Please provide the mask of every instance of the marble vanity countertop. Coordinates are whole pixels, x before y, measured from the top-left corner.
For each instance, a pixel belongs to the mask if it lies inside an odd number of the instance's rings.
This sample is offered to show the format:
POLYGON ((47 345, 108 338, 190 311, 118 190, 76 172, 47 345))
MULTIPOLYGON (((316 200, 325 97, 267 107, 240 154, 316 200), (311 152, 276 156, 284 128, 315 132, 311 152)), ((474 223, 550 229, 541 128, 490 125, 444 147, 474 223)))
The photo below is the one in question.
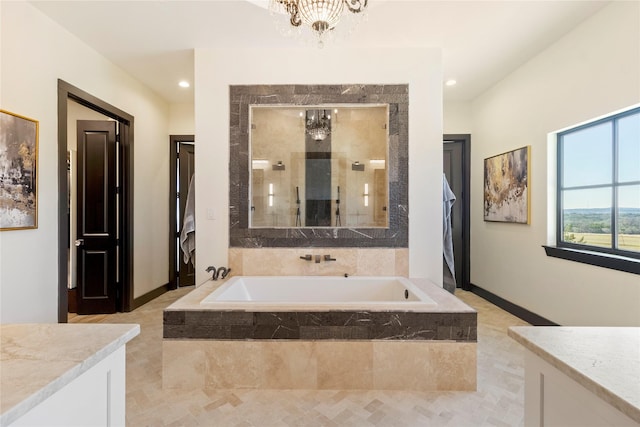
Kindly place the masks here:
POLYGON ((529 327, 510 327, 508 335, 545 361, 635 421, 640 422, 640 327, 529 327))
POLYGON ((0 425, 8 425, 104 359, 140 333, 140 326, 136 324, 5 324, 0 326, 0 425))
MULTIPOLYGON (((438 305, 429 308, 429 312, 438 313, 475 313, 475 310, 442 288, 435 285, 427 279, 421 279, 409 278, 414 284, 428 295, 438 305)), ((176 301, 165 309, 167 311, 180 311, 201 310, 204 308, 199 304, 204 298, 231 278, 217 281, 210 280, 206 282, 176 301)))

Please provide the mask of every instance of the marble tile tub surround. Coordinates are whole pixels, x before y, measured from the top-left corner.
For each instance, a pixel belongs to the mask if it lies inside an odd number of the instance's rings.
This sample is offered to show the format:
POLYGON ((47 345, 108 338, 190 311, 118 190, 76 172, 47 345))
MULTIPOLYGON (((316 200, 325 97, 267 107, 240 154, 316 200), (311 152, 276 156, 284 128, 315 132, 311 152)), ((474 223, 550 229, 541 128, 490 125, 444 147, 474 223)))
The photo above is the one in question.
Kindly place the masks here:
POLYGON ((508 335, 527 349, 594 394, 640 424, 640 328, 636 327, 533 327, 520 326, 509 328, 508 335))
POLYGON ((167 310, 164 314, 164 338, 192 339, 239 340, 391 340, 418 340, 472 342, 477 341, 477 317, 475 313, 435 313, 390 311, 378 312, 355 311, 293 312, 265 312, 194 310, 183 311, 167 310))
POLYGON ((429 391, 475 391, 477 386, 477 343, 426 342, 422 341, 286 341, 282 342, 268 341, 165 340, 163 342, 163 389, 197 389, 206 390, 229 389, 296 389, 319 390, 406 390, 429 391))
POLYGON ((408 277, 409 271, 409 250, 405 248, 304 248, 229 248, 229 265, 232 269, 232 275, 257 276, 343 276, 347 274, 351 276, 395 276, 408 277), (321 262, 306 261, 299 258, 308 254, 321 256, 321 262), (330 255, 336 261, 324 261, 324 255, 330 255))
POLYGON ((387 85, 346 84, 342 85, 251 85, 230 87, 230 163, 229 168, 230 204, 230 247, 258 248, 263 247, 408 247, 408 112, 409 88, 407 84, 387 85), (388 206, 389 228, 333 228, 329 227, 250 229, 248 223, 249 193, 249 105, 287 104, 294 105, 360 104, 359 103, 389 104, 389 201, 388 206))
POLYGON ((217 282, 209 282, 164 310, 164 338, 183 339, 250 340, 416 340, 467 342, 475 342, 477 338, 477 313, 444 290, 423 280, 413 279, 414 283, 427 293, 438 305, 423 311, 373 311, 321 311, 309 309, 305 311, 265 311, 219 310, 203 309, 199 302, 218 286, 217 282))
MULTIPOLYGON (((345 330, 329 326, 314 330, 315 336, 285 338, 277 332, 283 327, 267 325, 268 338, 195 339, 197 334, 232 333, 261 330, 256 325, 234 326, 219 324, 229 321, 256 321, 258 313, 235 312, 227 313, 210 311, 205 314, 199 302, 224 282, 207 282, 164 309, 163 370, 163 387, 186 389, 344 389, 444 391, 448 390, 475 391, 477 384, 477 312, 454 296, 425 279, 411 279, 413 283, 426 293, 437 304, 426 313, 403 313, 407 315, 422 314, 433 317, 419 320, 428 322, 432 319, 442 322, 439 326, 434 323, 435 335, 408 337, 405 330, 403 339, 365 339, 353 335, 344 337, 345 330), (452 325, 461 320, 469 322, 467 336, 457 337, 451 335, 464 334, 464 329, 452 325)), ((273 313, 262 313, 266 319, 277 320, 273 313)), ((384 326, 393 331, 394 324, 384 326)), ((294 323, 300 321, 295 312, 294 323)), ((383 312, 393 320, 393 314, 383 312)))
MULTIPOLYGON (((522 426, 524 421, 523 347, 507 336, 507 327, 526 323, 472 293, 458 290, 455 295, 478 311, 477 376, 477 392, 434 392, 375 390, 350 390, 220 389, 184 388, 178 392, 174 389, 162 388, 163 355, 162 348, 162 313, 166 307, 193 289, 182 288, 166 293, 133 312, 93 316, 75 316, 70 322, 137 323, 141 324, 141 335, 127 344, 127 425, 163 427, 224 426, 364 426, 368 425, 405 427, 428 426, 522 426)), ((186 382, 191 367, 183 371, 179 363, 171 373, 175 376, 183 376, 186 382)), ((181 360, 191 360, 191 354, 182 352, 181 360)), ((204 385, 203 366, 197 373, 204 385)))
POLYGON ((58 391, 128 342, 141 332, 138 324, 97 324, 91 325, 81 324, 0 324, 0 425, 8 425, 58 391))

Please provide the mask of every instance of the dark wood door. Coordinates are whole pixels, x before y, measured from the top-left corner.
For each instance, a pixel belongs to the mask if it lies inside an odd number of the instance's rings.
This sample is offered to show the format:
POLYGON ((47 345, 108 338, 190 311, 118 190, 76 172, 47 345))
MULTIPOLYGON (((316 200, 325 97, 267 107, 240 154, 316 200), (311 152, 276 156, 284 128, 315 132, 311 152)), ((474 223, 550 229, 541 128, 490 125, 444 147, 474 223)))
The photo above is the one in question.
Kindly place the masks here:
MULTIPOLYGON (((195 171, 194 166, 195 146, 192 144, 180 143, 178 155, 179 171, 179 184, 178 195, 179 193, 178 232, 177 234, 179 237, 182 231, 184 214, 189 190, 189 185, 195 171)), ((182 287, 195 285, 195 269, 191 261, 186 264, 183 262, 182 251, 180 251, 180 256, 178 276, 178 286, 182 287)), ((195 194, 192 196, 195 198, 195 194)))
POLYGON ((117 284, 118 280, 117 249, 118 242, 117 229, 118 223, 117 218, 116 171, 116 121, 77 121, 78 158, 77 163, 77 239, 75 243, 77 250, 77 306, 79 314, 115 313, 117 305, 117 284))
POLYGON ((464 198, 466 195, 464 191, 463 168, 463 143, 459 142, 446 142, 443 148, 443 170, 451 189, 456 197, 456 200, 451 211, 451 226, 454 250, 455 270, 456 281, 457 287, 465 287, 464 280, 466 276, 464 271, 465 261, 465 244, 463 232, 463 221, 466 214, 464 210, 464 198))

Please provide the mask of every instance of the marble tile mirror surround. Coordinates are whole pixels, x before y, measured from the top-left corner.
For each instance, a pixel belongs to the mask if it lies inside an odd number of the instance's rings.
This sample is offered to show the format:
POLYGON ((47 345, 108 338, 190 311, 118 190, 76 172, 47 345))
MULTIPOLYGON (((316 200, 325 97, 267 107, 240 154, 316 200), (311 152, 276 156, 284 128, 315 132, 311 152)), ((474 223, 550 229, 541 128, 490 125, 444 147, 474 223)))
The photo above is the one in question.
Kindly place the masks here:
POLYGON ((408 248, 408 85, 355 85, 254 85, 230 86, 230 247, 252 248, 263 247, 379 247, 408 248), (250 228, 249 219, 250 152, 249 148, 250 106, 261 105, 280 105, 284 104, 302 106, 352 104, 389 104, 389 144, 388 173, 389 198, 388 211, 388 228, 350 228, 318 227, 296 228, 250 228))

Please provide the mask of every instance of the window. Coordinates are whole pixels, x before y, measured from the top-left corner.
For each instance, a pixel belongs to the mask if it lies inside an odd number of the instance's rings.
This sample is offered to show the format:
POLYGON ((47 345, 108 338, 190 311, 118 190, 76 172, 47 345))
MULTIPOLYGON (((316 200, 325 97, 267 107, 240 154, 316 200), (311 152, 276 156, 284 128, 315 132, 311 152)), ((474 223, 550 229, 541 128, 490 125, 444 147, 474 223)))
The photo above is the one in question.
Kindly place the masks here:
POLYGON ((632 110, 558 133, 557 247, 598 253, 640 260, 640 107, 632 110))

